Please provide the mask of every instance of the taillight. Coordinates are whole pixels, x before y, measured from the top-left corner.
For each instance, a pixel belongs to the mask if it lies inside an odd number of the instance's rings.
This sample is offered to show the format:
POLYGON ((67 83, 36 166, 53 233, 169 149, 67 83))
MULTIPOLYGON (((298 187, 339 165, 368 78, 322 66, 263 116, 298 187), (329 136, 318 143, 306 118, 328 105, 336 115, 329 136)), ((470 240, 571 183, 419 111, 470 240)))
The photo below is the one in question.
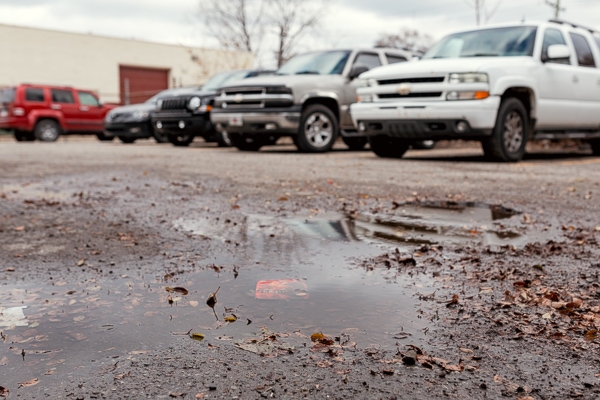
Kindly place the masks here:
POLYGON ((25 109, 20 107, 14 107, 12 111, 13 115, 18 116, 24 116, 25 114, 25 109))

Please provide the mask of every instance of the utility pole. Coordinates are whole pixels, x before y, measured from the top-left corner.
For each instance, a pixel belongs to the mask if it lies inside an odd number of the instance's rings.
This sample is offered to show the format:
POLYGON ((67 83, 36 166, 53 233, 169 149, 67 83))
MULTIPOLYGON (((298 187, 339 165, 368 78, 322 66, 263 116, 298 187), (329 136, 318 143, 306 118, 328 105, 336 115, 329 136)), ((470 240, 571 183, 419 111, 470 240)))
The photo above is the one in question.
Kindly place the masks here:
POLYGON ((560 5, 560 0, 555 0, 555 2, 552 2, 548 0, 546 0, 546 4, 554 8, 555 12, 555 19, 557 19, 559 18, 559 14, 561 11, 565 11, 565 8, 561 8, 560 5))

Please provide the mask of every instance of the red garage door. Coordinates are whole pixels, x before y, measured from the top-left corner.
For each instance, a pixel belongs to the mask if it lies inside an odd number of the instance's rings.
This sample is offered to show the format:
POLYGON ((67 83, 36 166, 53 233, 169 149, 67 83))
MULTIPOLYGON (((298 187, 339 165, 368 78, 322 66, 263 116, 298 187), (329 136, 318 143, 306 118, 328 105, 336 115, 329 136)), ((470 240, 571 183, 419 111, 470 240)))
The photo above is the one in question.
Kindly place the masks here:
POLYGON ((168 83, 169 69, 160 69, 140 67, 124 66, 119 66, 120 80, 120 90, 121 104, 134 104, 141 103, 159 92, 168 88, 168 83))

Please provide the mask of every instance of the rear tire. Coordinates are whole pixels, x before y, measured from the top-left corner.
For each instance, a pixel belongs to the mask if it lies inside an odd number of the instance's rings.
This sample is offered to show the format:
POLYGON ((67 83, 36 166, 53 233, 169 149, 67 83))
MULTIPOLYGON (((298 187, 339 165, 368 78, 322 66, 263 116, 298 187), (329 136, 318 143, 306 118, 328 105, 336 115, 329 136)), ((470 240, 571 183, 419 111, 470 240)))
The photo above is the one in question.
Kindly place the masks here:
POLYGON ((343 142, 347 145, 350 150, 359 151, 357 150, 362 150, 366 145, 368 143, 368 139, 365 137, 360 136, 358 137, 346 137, 342 136, 342 138, 343 142))
POLYGON ((174 145, 179 147, 183 147, 188 146, 192 143, 195 137, 193 134, 169 134, 168 137, 168 141, 174 145))
POLYGON ((229 133, 229 138, 233 146, 242 151, 258 151, 262 147, 268 145, 272 145, 276 143, 279 138, 278 136, 256 135, 249 135, 242 133, 229 133))
POLYGON ((35 127, 34 134, 36 139, 45 142, 55 142, 61 134, 61 129, 59 125, 56 121, 48 119, 45 119, 38 121, 35 127))
POLYGON ((232 142, 227 131, 224 130, 219 132, 215 132, 215 139, 218 144, 219 147, 232 147, 232 142))
POLYGON ((15 131, 14 134, 16 141, 22 142, 29 141, 35 141, 35 136, 33 132, 19 131, 15 131))
POLYGON ((121 142, 127 144, 131 144, 135 142, 137 138, 127 137, 120 136, 118 137, 121 142))
POLYGON ((301 151, 313 153, 320 153, 330 151, 339 133, 337 118, 329 108, 320 104, 313 104, 306 107, 302 114, 301 122, 297 138, 298 147, 301 151))
POLYGON ((379 157, 388 158, 401 158, 408 149, 411 143, 403 139, 395 138, 390 137, 386 135, 370 136, 369 138, 369 142, 371 150, 379 157))
POLYGON ((600 139, 594 139, 596 140, 592 140, 589 142, 592 150, 592 154, 596 156, 600 156, 600 139))
POLYGON ((95 136, 101 141, 112 141, 114 138, 114 136, 107 136, 103 133, 99 133, 95 136))
POLYGON ((515 98, 509 98, 502 101, 498 114, 495 127, 491 136, 483 141, 482 145, 486 159, 508 162, 516 162, 521 160, 525 153, 525 148, 528 137, 528 119, 527 112, 521 101, 515 98))

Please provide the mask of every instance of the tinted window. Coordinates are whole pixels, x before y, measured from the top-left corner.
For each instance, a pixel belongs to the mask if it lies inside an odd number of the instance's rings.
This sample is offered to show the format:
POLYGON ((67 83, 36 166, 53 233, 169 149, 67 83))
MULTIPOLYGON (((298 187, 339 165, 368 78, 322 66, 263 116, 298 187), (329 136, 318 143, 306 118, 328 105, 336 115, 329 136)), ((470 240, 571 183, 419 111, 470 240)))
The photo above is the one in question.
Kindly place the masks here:
POLYGON ((95 106, 95 107, 99 106, 99 103, 96 97, 90 93, 86 92, 78 92, 79 101, 81 105, 95 106))
POLYGON ((14 87, 9 89, 4 89, 0 91, 0 103, 9 103, 14 101, 15 95, 15 91, 14 87))
POLYGON ((44 90, 41 88, 27 88, 25 91, 25 99, 26 101, 37 102, 42 102, 45 100, 44 97, 44 90))
POLYGON ((594 59, 589 45, 587 41, 584 36, 570 32, 570 36, 573 42, 577 56, 579 66, 590 67, 595 67, 594 59))
MULTIPOLYGON (((562 34, 559 30, 555 29, 547 29, 544 35, 541 58, 542 61, 546 61, 548 58, 548 48, 550 45, 561 44, 566 45, 566 42, 562 34)), ((547 61, 549 62, 565 64, 570 64, 570 59, 560 59, 558 60, 547 61)))
POLYGON ((353 67, 367 67, 369 70, 375 67, 382 66, 378 55, 371 53, 360 53, 355 59, 353 67))
POLYGON ((350 55, 350 51, 328 51, 326 52, 320 52, 303 54, 293 57, 276 72, 277 75, 314 74, 340 74, 342 73, 350 55))
POLYGON ((405 58, 405 57, 397 55, 394 55, 386 54, 386 57, 389 64, 390 64, 409 61, 405 58))
POLYGON ((72 91, 69 90, 51 89, 52 102, 61 103, 75 103, 72 91))

